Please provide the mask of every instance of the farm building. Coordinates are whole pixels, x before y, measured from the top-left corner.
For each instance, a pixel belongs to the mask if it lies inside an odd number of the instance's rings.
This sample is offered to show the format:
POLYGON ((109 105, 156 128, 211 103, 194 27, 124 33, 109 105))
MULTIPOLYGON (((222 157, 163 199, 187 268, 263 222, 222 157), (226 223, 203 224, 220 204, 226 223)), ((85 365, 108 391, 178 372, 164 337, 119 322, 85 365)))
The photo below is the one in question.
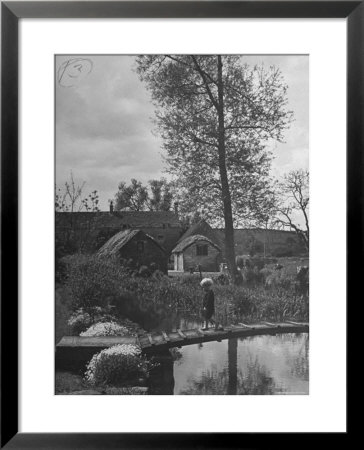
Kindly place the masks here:
POLYGON ((161 245, 152 237, 141 230, 131 229, 126 229, 128 230, 121 231, 112 237, 101 247, 97 253, 98 256, 105 257, 113 257, 119 259, 132 260, 137 267, 144 265, 149 267, 153 262, 158 269, 167 274, 167 267, 168 255, 161 245))
POLYGON ((201 270, 206 272, 219 270, 219 265, 222 261, 221 250, 219 246, 207 237, 202 235, 196 234, 185 238, 178 243, 176 247, 171 251, 174 259, 174 270, 179 271, 187 271, 200 265, 201 270))
POLYGON ((90 252, 96 251, 114 235, 122 230, 139 229, 155 239, 169 254, 182 234, 182 228, 178 216, 178 211, 114 211, 111 207, 109 212, 57 212, 55 217, 56 241, 61 245, 72 247, 73 252, 79 251, 90 252))

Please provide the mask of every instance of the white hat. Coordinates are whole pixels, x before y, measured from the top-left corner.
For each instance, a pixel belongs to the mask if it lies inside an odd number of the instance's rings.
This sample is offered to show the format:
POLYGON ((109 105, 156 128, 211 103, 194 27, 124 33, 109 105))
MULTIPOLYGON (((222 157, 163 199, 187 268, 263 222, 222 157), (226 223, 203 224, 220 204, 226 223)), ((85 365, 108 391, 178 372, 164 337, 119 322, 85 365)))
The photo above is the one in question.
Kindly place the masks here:
POLYGON ((200 284, 202 287, 205 286, 211 286, 213 284, 213 280, 210 278, 204 278, 200 283, 200 284))

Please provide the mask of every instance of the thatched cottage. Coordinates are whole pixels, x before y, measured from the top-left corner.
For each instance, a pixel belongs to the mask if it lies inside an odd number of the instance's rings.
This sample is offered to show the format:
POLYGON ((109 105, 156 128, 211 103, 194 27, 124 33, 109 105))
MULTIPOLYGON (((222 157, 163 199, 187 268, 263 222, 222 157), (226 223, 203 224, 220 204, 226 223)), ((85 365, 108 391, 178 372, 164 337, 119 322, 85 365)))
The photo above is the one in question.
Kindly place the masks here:
POLYGON ((179 271, 187 271, 193 268, 194 269, 199 266, 202 271, 207 272, 214 272, 219 270, 219 266, 222 260, 221 251, 220 247, 206 236, 196 234, 182 239, 172 251, 172 253, 174 260, 174 270, 179 271))
POLYGON ((116 234, 112 237, 101 247, 97 253, 98 256, 103 257, 111 257, 116 258, 119 260, 133 260, 134 264, 139 267, 143 265, 150 267, 152 263, 155 264, 158 269, 167 274, 168 255, 163 247, 152 237, 141 230, 131 229, 127 229, 116 234))

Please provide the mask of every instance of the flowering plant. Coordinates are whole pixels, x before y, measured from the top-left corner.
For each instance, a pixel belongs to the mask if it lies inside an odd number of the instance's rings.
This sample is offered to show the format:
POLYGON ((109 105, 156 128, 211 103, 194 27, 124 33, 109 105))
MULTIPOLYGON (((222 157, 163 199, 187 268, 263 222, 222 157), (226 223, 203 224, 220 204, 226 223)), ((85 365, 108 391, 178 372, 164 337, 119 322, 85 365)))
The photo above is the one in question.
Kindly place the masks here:
POLYGON ((99 322, 113 322, 117 320, 114 316, 109 314, 108 311, 100 307, 95 307, 86 311, 84 308, 80 308, 73 312, 68 321, 68 324, 71 328, 72 333, 78 335, 82 332, 86 330, 93 324, 99 322))
POLYGON ((99 322, 92 325, 85 331, 80 333, 80 336, 84 337, 107 336, 124 336, 129 335, 129 330, 125 327, 116 323, 117 322, 111 321, 113 322, 99 322))
POLYGON ((103 350, 95 355, 88 364, 85 374, 85 379, 89 384, 94 385, 104 384, 118 386, 132 382, 137 384, 146 377, 152 365, 145 357, 141 355, 141 349, 139 346, 130 344, 121 344, 103 350))

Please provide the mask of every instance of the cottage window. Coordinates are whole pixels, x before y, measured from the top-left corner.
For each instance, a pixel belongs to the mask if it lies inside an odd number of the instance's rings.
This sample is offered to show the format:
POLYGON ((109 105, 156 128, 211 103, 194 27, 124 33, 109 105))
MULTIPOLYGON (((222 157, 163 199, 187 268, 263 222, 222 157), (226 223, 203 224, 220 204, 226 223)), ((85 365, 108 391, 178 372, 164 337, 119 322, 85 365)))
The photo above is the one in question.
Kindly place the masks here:
POLYGON ((142 241, 138 241, 137 244, 137 249, 139 253, 144 253, 144 242, 142 241))
POLYGON ((204 245, 197 245, 196 248, 196 252, 197 256, 207 256, 208 254, 208 245, 206 244, 202 244, 204 245))

